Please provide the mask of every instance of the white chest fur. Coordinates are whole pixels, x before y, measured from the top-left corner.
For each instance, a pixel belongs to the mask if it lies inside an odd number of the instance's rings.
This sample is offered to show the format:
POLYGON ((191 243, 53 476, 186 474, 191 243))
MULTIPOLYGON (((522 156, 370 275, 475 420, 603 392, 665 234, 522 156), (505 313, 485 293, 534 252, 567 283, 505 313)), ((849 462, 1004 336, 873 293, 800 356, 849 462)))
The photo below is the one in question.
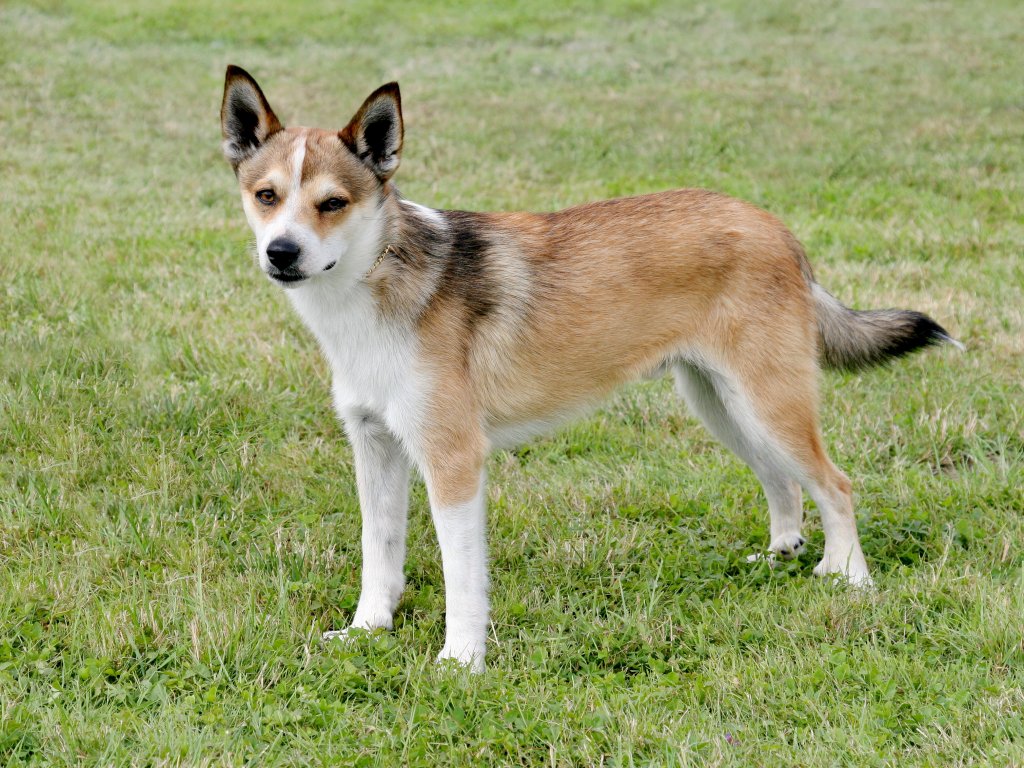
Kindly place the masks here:
POLYGON ((332 369, 335 406, 343 418, 354 411, 368 411, 382 416, 393 432, 415 453, 425 390, 422 371, 417 364, 418 341, 412 332, 382 320, 369 290, 363 283, 341 290, 328 279, 322 279, 287 293, 295 309, 316 337, 332 369))

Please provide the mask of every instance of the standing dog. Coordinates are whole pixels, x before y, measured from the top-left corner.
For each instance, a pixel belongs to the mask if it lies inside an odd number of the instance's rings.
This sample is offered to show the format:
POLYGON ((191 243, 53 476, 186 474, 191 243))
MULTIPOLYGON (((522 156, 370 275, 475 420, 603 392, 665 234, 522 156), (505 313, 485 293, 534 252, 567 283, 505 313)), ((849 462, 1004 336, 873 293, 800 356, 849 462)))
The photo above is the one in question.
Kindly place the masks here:
POLYGON ((402 591, 410 469, 414 464, 423 475, 442 554, 446 597, 446 640, 439 657, 482 669, 488 623, 488 579, 485 534, 485 460, 492 447, 520 442, 592 407, 619 385, 639 377, 671 371, 685 400, 713 434, 751 466, 765 489, 770 515, 770 553, 789 559, 802 552, 802 488, 821 511, 826 546, 816 574, 840 574, 855 584, 871 581, 856 529, 850 481, 826 456, 817 419, 819 366, 856 369, 938 342, 955 342, 935 321, 915 311, 851 311, 817 284, 800 243, 776 218, 746 203, 707 191, 688 189, 588 204, 553 213, 479 213, 430 209, 403 199, 390 180, 398 167, 404 138, 399 89, 394 82, 375 90, 341 131, 282 127, 256 82, 243 69, 229 66, 221 111, 224 153, 236 173, 248 222, 254 231, 260 267, 286 294, 321 346, 332 370, 334 403, 353 447, 362 517, 362 590, 351 628, 389 628, 402 591))

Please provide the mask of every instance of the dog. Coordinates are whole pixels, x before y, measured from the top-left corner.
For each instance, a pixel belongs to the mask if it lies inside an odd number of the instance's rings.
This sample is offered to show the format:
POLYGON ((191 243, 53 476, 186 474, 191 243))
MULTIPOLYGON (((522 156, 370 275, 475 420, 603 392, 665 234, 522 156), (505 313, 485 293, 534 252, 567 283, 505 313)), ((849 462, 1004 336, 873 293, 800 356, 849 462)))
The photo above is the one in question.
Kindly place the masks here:
POLYGON ((284 288, 294 308, 317 339, 332 371, 334 404, 353 450, 362 521, 362 591, 349 629, 390 628, 402 592, 410 473, 414 465, 424 478, 442 556, 446 604, 446 638, 438 658, 483 670, 489 617, 485 506, 485 462, 491 448, 518 444, 596 406, 617 387, 636 378, 673 373, 679 392, 712 433, 751 467, 764 488, 770 515, 769 557, 794 558, 804 551, 802 493, 805 489, 821 512, 825 538, 823 558, 813 571, 863 585, 871 581, 856 529, 850 482, 826 455, 817 419, 819 368, 865 368, 942 341, 961 346, 932 318, 910 310, 852 311, 817 284, 801 244, 778 219, 748 203, 706 190, 684 189, 586 204, 553 213, 490 213, 432 209, 402 198, 392 181, 400 161, 405 136, 398 83, 387 83, 373 92, 341 131, 282 126, 255 80, 240 67, 228 66, 221 112, 224 154, 237 176, 245 215, 255 235, 258 264, 270 281, 284 288))

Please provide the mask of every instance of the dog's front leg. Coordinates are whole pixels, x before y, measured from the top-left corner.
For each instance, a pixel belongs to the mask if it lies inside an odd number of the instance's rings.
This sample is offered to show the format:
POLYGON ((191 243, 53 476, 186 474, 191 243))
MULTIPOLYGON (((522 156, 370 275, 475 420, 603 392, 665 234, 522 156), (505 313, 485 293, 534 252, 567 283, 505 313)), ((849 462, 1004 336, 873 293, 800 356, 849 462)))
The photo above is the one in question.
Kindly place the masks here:
POLYGON ((441 551, 446 601, 446 639, 438 660, 453 659, 477 672, 484 670, 486 636, 489 623, 484 460, 483 439, 476 440, 463 434, 456 441, 442 440, 429 451, 424 469, 431 509, 441 551))
MULTIPOLYGON (((354 454, 358 494, 362 518, 362 583, 360 596, 350 629, 392 628, 394 611, 404 588, 404 568, 409 489, 410 462, 395 437, 377 416, 360 411, 342 414, 354 454)), ((325 637, 343 636, 346 631, 326 633, 325 637)))

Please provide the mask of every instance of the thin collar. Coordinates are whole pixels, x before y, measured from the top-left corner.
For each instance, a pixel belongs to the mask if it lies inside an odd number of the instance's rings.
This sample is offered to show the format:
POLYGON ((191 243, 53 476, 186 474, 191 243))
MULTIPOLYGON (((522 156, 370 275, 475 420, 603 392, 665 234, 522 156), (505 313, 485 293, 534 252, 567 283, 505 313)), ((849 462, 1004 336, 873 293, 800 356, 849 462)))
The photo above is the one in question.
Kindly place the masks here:
POLYGON ((388 244, 382 251, 375 261, 363 276, 363 280, 367 279, 370 275, 383 261, 388 254, 389 253, 394 253, 394 248, 392 244, 388 244))

